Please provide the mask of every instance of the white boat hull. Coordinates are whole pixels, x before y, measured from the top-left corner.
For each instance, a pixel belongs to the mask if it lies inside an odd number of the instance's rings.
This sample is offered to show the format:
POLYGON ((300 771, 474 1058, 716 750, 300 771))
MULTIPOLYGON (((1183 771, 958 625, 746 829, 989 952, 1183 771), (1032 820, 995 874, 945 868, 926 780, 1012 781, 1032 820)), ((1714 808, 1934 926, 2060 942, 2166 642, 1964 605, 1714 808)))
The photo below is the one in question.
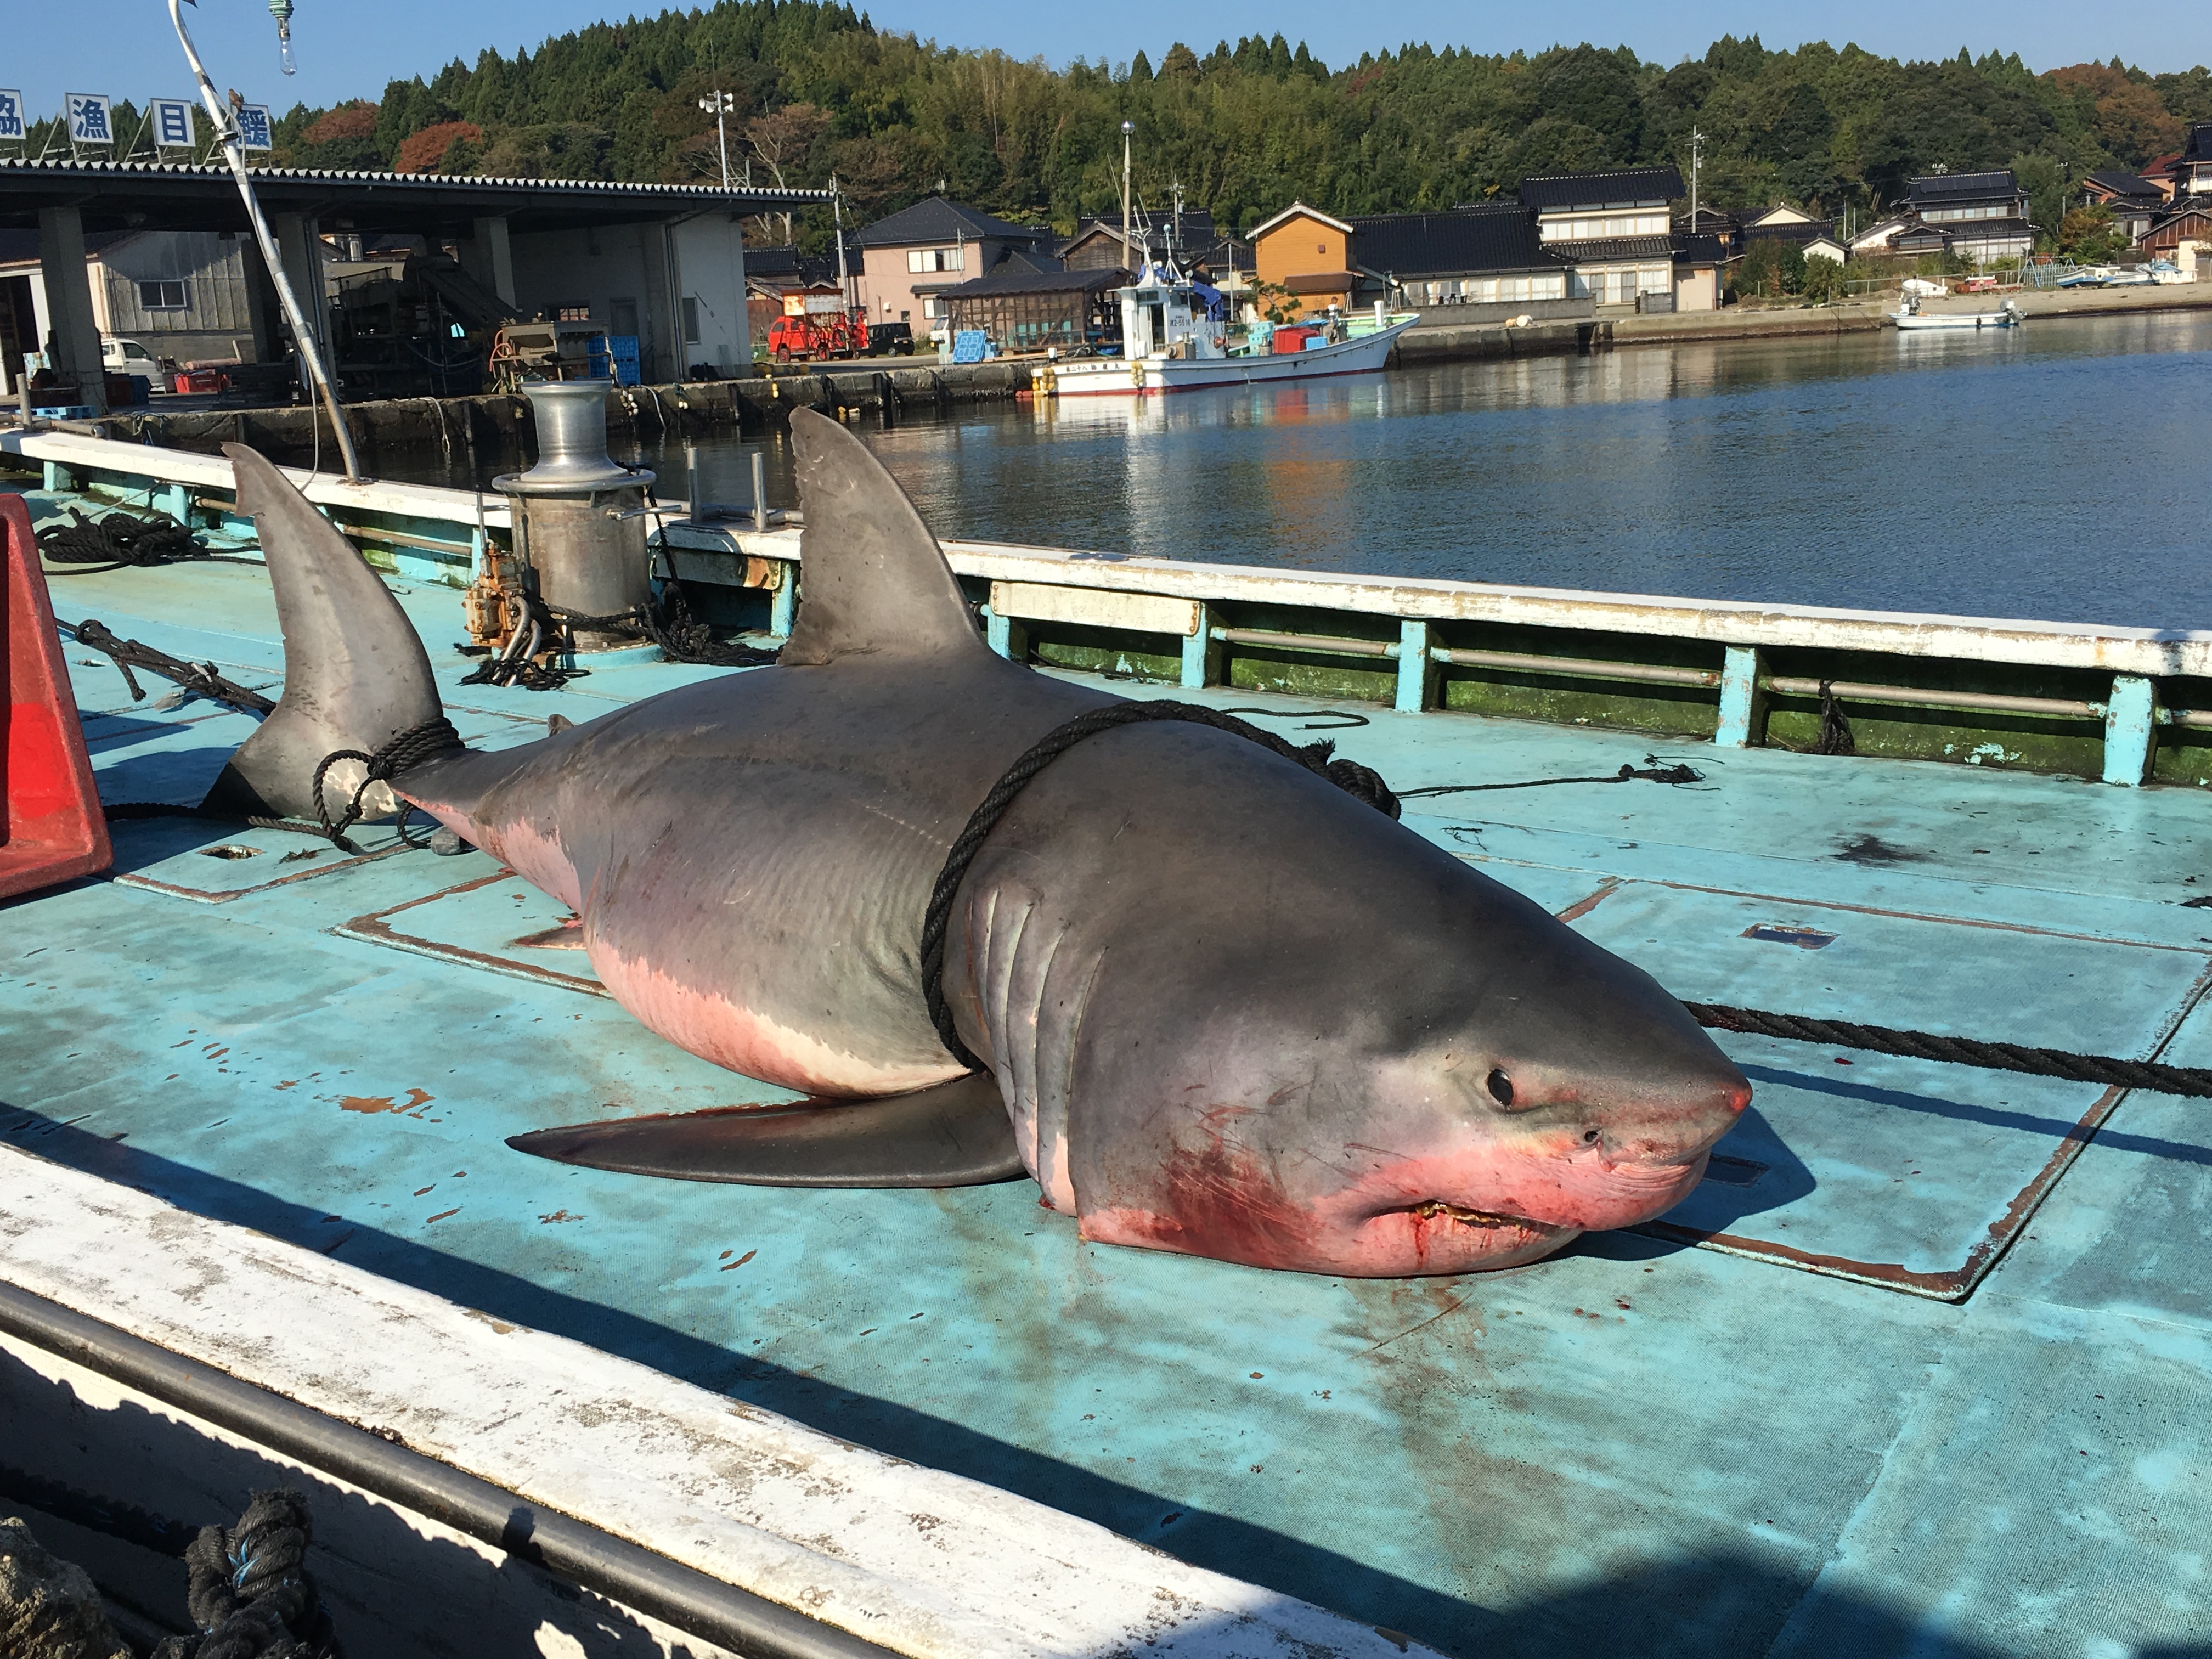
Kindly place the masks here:
POLYGON ((1212 358, 1172 358, 1157 355, 1137 360, 1093 359, 1060 364, 1056 370, 1058 396, 1132 396, 1279 382, 1375 371, 1383 368, 1398 337, 1413 325, 1410 320, 1376 332, 1293 353, 1212 358))
POLYGON ((1891 313, 1893 322, 1900 331, 2001 329, 2018 326, 2021 319, 2015 313, 1999 311, 1991 313, 1912 314, 1891 313))

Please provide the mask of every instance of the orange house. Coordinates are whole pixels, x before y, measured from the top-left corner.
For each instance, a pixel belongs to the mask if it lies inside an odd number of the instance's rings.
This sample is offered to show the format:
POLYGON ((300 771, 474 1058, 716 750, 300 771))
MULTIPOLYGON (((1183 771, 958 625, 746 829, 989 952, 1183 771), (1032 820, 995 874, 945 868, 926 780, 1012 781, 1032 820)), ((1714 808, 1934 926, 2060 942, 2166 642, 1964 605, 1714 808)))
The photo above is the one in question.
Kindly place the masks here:
POLYGON ((1358 278, 1352 265, 1352 227, 1295 200, 1292 204, 1251 232, 1257 281, 1289 291, 1299 313, 1324 310, 1331 303, 1347 306, 1358 278))

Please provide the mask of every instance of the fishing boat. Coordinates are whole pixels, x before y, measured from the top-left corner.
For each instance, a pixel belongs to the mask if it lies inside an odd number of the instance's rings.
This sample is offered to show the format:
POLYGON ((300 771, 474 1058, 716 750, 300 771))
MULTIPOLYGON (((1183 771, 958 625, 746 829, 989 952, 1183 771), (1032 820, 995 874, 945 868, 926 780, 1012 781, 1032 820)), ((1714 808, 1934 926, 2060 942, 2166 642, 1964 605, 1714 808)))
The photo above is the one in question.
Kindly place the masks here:
POLYGON ((2020 326, 2025 319, 2015 301, 2008 298, 1995 311, 1969 312, 1930 312, 1923 310, 1919 295, 1906 295, 1899 310, 1887 314, 1896 327, 1903 331, 2006 329, 2020 326))
POLYGON ((1226 295, 1182 272, 1170 258, 1148 262, 1135 281, 1116 291, 1121 307, 1122 349, 1119 356, 1097 356, 1054 364, 1051 380, 1060 397, 1129 396, 1279 382, 1377 371, 1384 367, 1397 340, 1419 320, 1414 313, 1391 314, 1379 301, 1370 315, 1332 312, 1305 325, 1233 325, 1225 318, 1226 295))
MULTIPOLYGON (((356 1650, 1028 1658, 1042 1652, 1401 1659, 1405 1651, 1764 1656, 1786 1611, 1799 1654, 1894 1652, 1957 1620, 1990 1652, 2188 1646, 2204 1607, 2193 1594, 2111 1599, 2110 1583, 2186 1585, 2212 1517, 2212 1343, 2205 1340, 2197 1192, 2212 1145, 2203 1104, 2142 1089, 1979 1069, 1801 1036, 1719 1035, 1757 1093, 1695 1192, 1668 1216, 1503 1275, 1348 1281, 1085 1243, 1023 1182, 944 1191, 814 1192, 644 1180, 523 1157, 506 1137, 556 1122, 787 1099, 653 1038, 610 1000, 560 906, 480 851, 441 857, 374 828, 346 849, 271 827, 135 815, 112 822, 112 867, 12 899, 0 914, 0 1394, 11 1508, 161 1628, 185 1620, 141 1518, 227 1519, 256 1486, 309 1494, 322 1600, 356 1650)), ((2212 940, 2196 900, 2212 770, 2212 635, 1261 568, 954 539, 945 549, 995 649, 1041 672, 1225 709, 1377 769, 1398 788, 1582 780, 1407 799, 1405 823, 1696 1000, 2189 1066, 2212 1062, 2212 940)), ((53 576, 70 696, 105 801, 191 803, 257 720, 206 680, 131 690, 85 620, 270 696, 283 672, 272 597, 224 459, 35 427, 0 431, 1 486, 42 525, 164 506, 217 558, 53 576)), ((515 556, 510 498, 295 472, 415 617, 450 715, 472 744, 514 744, 715 673, 645 644, 538 658, 591 674, 486 684, 470 591, 515 556)), ((799 534, 660 501, 659 578, 766 650, 787 635, 806 580, 799 534)))

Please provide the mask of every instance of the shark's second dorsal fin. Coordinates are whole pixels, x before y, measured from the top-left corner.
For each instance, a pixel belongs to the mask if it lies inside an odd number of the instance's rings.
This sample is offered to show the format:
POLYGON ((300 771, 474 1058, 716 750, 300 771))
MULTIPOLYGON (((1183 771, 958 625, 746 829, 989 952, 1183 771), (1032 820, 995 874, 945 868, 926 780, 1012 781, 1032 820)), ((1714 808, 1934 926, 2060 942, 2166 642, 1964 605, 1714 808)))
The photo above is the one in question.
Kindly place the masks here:
POLYGON ((860 441, 833 420, 802 408, 790 417, 805 521, 801 546, 802 605, 779 660, 786 666, 817 665, 860 653, 910 656, 985 649, 973 615, 933 535, 899 484, 860 441))

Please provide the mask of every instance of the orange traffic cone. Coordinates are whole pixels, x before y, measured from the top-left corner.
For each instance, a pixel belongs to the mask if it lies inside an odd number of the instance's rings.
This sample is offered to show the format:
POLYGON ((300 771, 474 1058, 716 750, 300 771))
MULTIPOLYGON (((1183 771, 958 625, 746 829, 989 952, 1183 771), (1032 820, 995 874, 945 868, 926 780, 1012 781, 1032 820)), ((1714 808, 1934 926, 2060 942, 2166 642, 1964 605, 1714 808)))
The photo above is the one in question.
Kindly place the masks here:
POLYGON ((105 869, 112 862, 109 841, 26 503, 19 495, 0 495, 0 558, 5 564, 4 586, 0 586, 7 698, 0 736, 0 899, 105 869))

